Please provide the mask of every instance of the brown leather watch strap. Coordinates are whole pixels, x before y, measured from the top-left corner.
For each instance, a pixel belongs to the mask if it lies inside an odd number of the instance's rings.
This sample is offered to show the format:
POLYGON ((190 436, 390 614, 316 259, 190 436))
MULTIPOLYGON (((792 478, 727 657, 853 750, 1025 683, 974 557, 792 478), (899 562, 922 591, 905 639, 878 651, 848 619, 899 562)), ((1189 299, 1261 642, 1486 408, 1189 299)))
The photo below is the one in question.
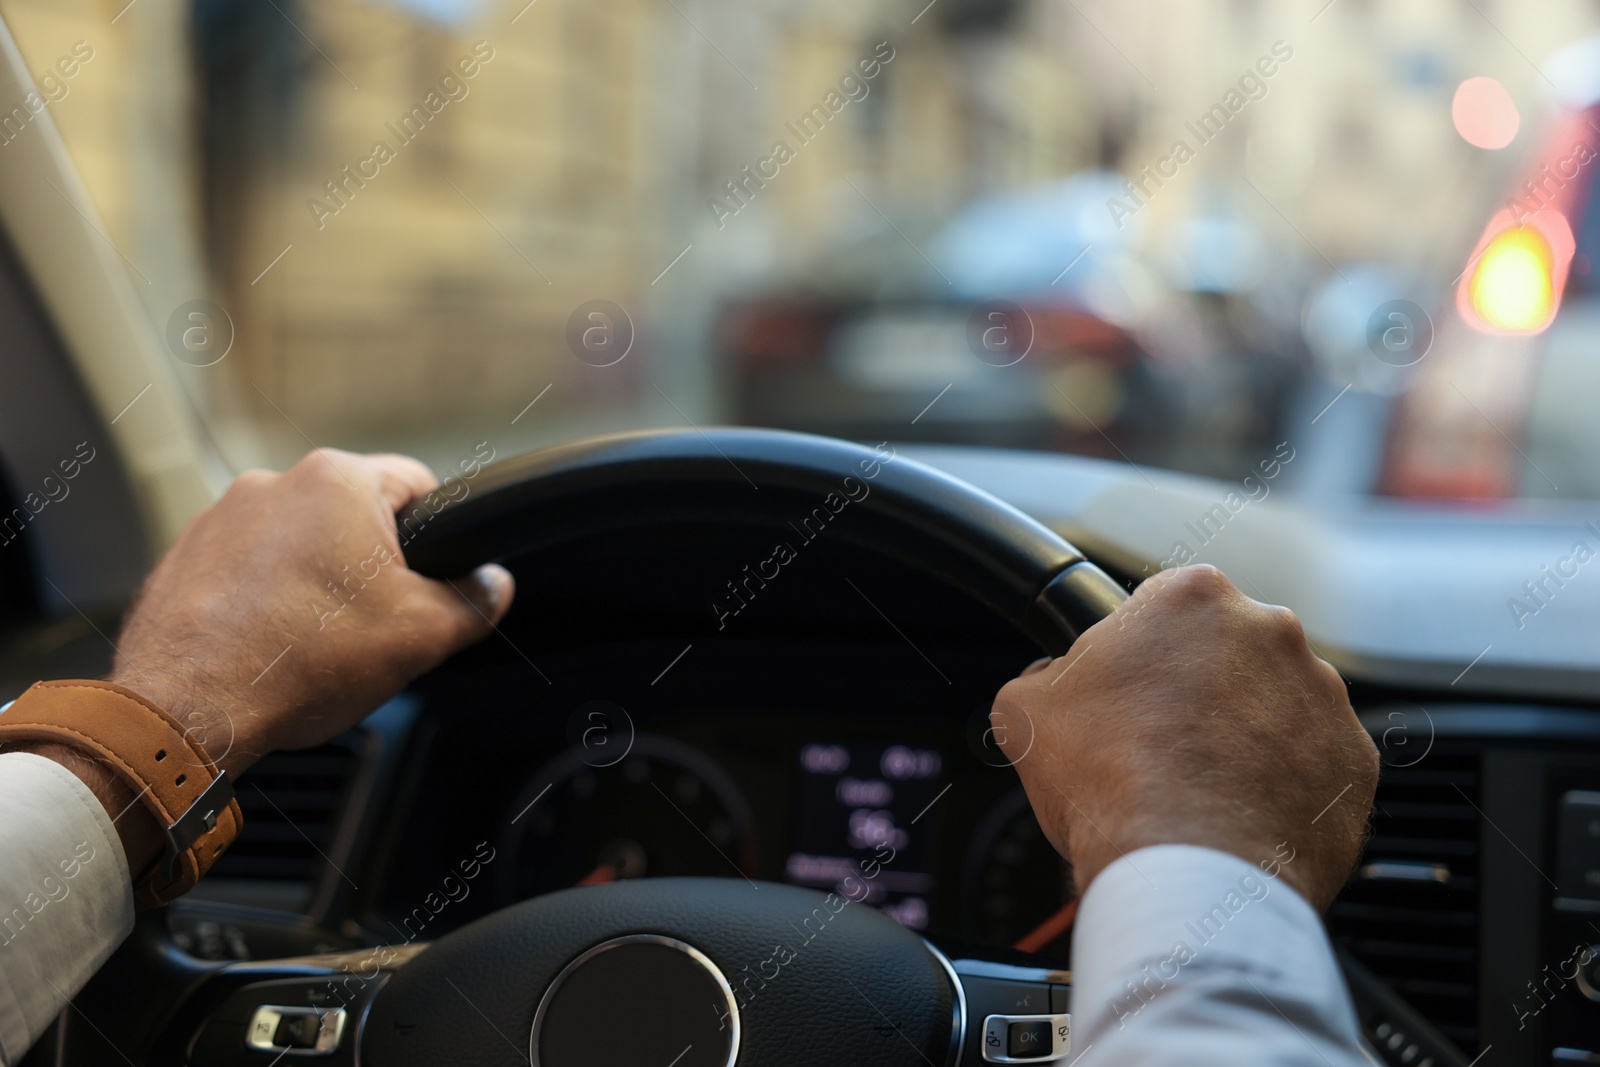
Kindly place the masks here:
POLYGON ((146 870, 134 876, 135 901, 146 907, 162 905, 190 890, 236 837, 243 822, 229 779, 184 727, 164 711, 133 692, 112 683, 93 680, 36 682, 0 716, 0 744, 16 741, 48 741, 68 745, 106 765, 129 785, 159 822, 167 841, 166 852, 146 870))

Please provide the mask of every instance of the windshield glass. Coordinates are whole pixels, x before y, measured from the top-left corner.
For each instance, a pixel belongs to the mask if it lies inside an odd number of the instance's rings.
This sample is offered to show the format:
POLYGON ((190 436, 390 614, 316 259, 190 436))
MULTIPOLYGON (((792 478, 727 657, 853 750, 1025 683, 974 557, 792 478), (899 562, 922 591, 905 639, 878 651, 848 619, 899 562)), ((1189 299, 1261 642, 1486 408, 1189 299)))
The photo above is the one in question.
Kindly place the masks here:
POLYGON ((1600 134, 1589 110, 1600 95, 1594 9, 1575 0, 1529 5, 1023 0, 940 0, 885 4, 439 0, 171 4, 0 0, 3 12, 123 264, 208 430, 231 464, 283 463, 312 444, 413 451, 438 466, 615 429, 743 423, 849 436, 1064 451, 1235 479, 1269 470, 1306 490, 1433 497, 1600 496, 1600 435, 1585 412, 1594 370, 1591 262, 1600 228, 1588 196, 1600 134))

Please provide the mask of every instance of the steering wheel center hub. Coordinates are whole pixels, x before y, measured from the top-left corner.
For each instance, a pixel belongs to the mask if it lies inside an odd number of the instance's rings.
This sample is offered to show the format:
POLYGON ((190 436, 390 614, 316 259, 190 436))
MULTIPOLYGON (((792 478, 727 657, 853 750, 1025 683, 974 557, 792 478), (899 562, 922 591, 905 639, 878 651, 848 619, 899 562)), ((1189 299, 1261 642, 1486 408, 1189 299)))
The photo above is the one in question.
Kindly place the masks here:
POLYGON ((860 899, 793 886, 728 878, 658 878, 566 889, 507 907, 444 936, 396 971, 375 998, 360 1030, 361 1062, 379 1067, 609 1067, 741 1067, 810 1067, 830 1063, 870 1063, 880 1067, 944 1067, 954 1061, 964 1033, 965 1012, 955 974, 921 937, 860 899))
POLYGON ((672 1064, 676 1067, 732 1067, 739 1048, 739 1016, 734 994, 724 975, 709 958, 686 942, 655 934, 635 934, 611 939, 579 955, 558 974, 541 999, 533 1024, 530 1053, 531 1067, 628 1067, 642 1063, 672 1064))

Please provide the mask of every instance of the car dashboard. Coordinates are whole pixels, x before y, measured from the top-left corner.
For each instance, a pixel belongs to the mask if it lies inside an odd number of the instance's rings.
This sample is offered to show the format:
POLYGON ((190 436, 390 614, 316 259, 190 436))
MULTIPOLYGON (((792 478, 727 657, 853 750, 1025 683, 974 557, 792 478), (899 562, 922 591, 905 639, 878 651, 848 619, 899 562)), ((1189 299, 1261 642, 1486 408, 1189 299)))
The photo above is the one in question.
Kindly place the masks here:
MULTIPOLYGON (((370 747, 355 766, 388 766, 387 774, 351 774, 373 792, 362 808, 366 846, 315 864, 329 923, 370 944, 426 942, 514 902, 558 889, 635 877, 710 876, 812 886, 882 908, 951 955, 1063 972, 1069 965, 1073 908, 1069 873, 1035 822, 1015 774, 996 751, 986 716, 994 688, 1032 658, 1026 642, 890 632, 886 637, 634 641, 580 646, 525 662, 504 642, 475 651, 479 661, 430 680, 388 716, 399 723, 383 759, 370 747)), ((1391 1064, 1418 1063, 1418 1021, 1471 1056, 1510 1039, 1544 1062, 1555 1049, 1587 1050, 1600 1012, 1600 974, 1577 955, 1600 940, 1595 827, 1600 796, 1600 717, 1587 708, 1464 700, 1355 683, 1352 697, 1384 760, 1371 836, 1357 870, 1326 918, 1347 970, 1362 968, 1378 981, 1356 997, 1369 1040, 1391 1064)), ((293 794, 263 768, 276 801, 293 794)), ((280 821, 260 810, 257 835, 280 821)))

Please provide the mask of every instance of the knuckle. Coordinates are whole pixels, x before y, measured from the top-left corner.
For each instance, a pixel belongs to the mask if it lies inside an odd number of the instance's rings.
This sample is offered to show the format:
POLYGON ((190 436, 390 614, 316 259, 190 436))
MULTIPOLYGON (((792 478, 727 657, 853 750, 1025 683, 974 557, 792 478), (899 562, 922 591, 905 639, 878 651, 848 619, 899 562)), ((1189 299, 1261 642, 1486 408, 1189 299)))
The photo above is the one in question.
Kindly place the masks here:
POLYGON ((1168 576, 1156 589, 1157 595, 1191 603, 1220 603, 1234 592, 1232 585, 1219 569, 1209 564, 1191 564, 1166 572, 1168 576))
POLYGON ((1030 729, 1032 718, 1028 710, 1029 702, 1020 688, 1012 688, 1018 684, 1014 681, 1000 691, 992 703, 987 717, 990 728, 996 732, 996 740, 1003 744, 1014 733, 1030 729))
POLYGON ((1316 666, 1324 683, 1330 691, 1337 694, 1343 699, 1347 699, 1348 693, 1348 687, 1343 676, 1332 664, 1318 656, 1315 660, 1316 666))
POLYGON ((1290 608, 1274 605, 1270 605, 1265 608, 1267 624, 1276 636, 1297 645, 1306 643, 1306 635, 1303 625, 1297 614, 1290 608))
POLYGON ((336 478, 340 463, 347 463, 356 458, 352 453, 326 446, 313 449, 304 455, 295 465, 294 469, 315 478, 336 478))
POLYGON ((259 468, 251 468, 237 474, 229 486, 228 492, 232 494, 259 489, 271 484, 279 476, 274 472, 259 468))
POLYGON ((998 692, 991 706, 990 715, 991 722, 997 716, 1004 717, 1011 711, 1021 706, 1024 688, 1027 683, 1024 678, 1014 678, 1006 683, 998 692))

